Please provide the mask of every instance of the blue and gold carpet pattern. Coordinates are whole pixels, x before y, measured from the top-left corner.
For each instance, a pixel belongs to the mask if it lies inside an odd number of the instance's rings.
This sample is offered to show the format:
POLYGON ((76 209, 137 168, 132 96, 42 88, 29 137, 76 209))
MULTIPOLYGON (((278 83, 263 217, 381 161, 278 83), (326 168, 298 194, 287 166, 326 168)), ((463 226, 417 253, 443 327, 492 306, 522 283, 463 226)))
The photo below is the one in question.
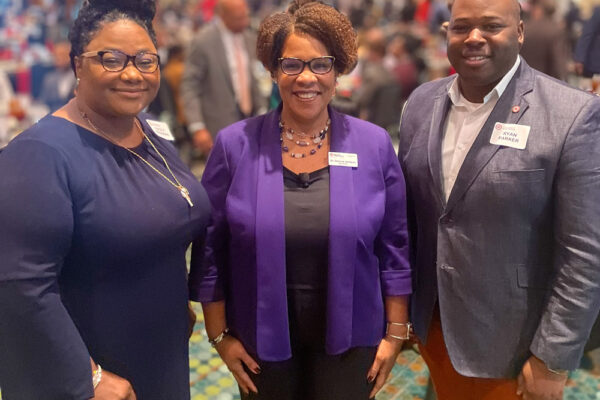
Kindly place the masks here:
MULTIPOLYGON (((207 341, 201 312, 199 307, 195 307, 198 314, 198 319, 190 343, 190 380, 192 400, 240 400, 237 384, 215 351, 207 341)), ((401 353, 387 383, 377 396, 375 400, 421 400, 425 399, 428 381, 428 371, 421 357, 414 351, 408 350, 401 353)), ((600 400, 600 350, 596 350, 587 356, 584 368, 572 372, 565 393, 564 400, 600 400)))
MULTIPOLYGON (((239 400, 240 396, 236 382, 216 352, 209 344, 205 334, 203 317, 199 305, 194 305, 198 318, 193 334, 190 340, 190 384, 192 400, 239 400)), ((428 373, 427 368, 421 357, 414 351, 408 350, 401 353, 388 381, 377 396, 375 400, 422 400, 426 397, 428 381, 428 373)), ((586 355, 582 363, 583 367, 571 373, 565 391, 564 400, 600 400, 600 348, 586 355)))

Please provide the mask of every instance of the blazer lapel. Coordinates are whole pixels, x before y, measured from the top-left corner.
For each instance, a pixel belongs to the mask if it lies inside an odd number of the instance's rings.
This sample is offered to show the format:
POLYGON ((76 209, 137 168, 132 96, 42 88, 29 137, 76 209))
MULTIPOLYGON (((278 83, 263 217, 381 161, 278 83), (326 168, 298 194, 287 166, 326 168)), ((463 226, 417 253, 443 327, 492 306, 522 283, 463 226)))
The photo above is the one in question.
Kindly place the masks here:
POLYGON ((521 58, 521 64, 483 126, 467 155, 460 169, 446 206, 445 213, 449 212, 463 196, 484 167, 498 150, 504 146, 495 145, 490 143, 491 132, 496 122, 517 123, 529 105, 524 98, 524 94, 532 90, 533 82, 533 74, 529 66, 521 58))
POLYGON ((443 91, 439 93, 434 102, 432 113, 433 116, 430 124, 428 144, 428 160, 430 173, 434 183, 434 187, 441 209, 445 203, 445 198, 443 190, 442 178, 441 153, 441 146, 444 130, 445 121, 451 103, 447 91, 452 82, 451 80, 449 84, 443 87, 443 91))
POLYGON ((287 346, 288 357, 292 353, 288 334, 285 338, 280 337, 282 332, 288 332, 289 325, 288 321, 285 260, 285 230, 283 177, 281 151, 278 125, 280 110, 268 114, 265 118, 260 135, 260 148, 258 155, 256 217, 255 231, 256 239, 257 291, 257 347, 259 354, 266 358, 281 356, 281 343, 287 346))
MULTIPOLYGON (((326 347, 329 353, 337 353, 351 344, 352 330, 353 300, 354 274, 356 255, 357 225, 354 198, 353 168, 338 166, 330 166, 330 216, 329 239, 329 271, 328 287, 326 347)), ((351 128, 342 115, 334 111, 330 106, 329 111, 331 122, 331 152, 338 152, 357 153, 357 149, 352 139, 351 128)))
POLYGON ((213 26, 215 39, 212 41, 216 44, 213 48, 216 63, 221 66, 221 70, 223 74, 227 86, 231 93, 234 93, 234 89, 229 66, 229 61, 228 61, 224 42, 219 29, 215 22, 213 26))

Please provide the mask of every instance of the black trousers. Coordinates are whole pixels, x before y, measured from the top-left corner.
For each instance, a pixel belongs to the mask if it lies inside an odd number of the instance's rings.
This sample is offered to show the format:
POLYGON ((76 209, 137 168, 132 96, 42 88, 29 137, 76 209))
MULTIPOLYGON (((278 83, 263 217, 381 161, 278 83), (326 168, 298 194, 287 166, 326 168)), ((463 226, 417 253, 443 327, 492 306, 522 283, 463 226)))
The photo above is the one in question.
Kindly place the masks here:
POLYGON ((374 384, 367 381, 367 374, 374 360, 377 347, 360 347, 352 348, 339 355, 327 355, 324 350, 325 320, 323 299, 309 292, 299 291, 288 291, 288 306, 290 321, 290 331, 292 347, 292 359, 278 362, 269 362, 257 360, 261 368, 260 374, 256 375, 249 371, 246 371, 258 389, 258 394, 241 395, 241 400, 368 400, 374 384))
POLYGON ((259 362, 262 371, 257 375, 247 371, 258 390, 258 394, 251 393, 247 395, 241 394, 241 400, 368 400, 374 384, 367 382, 367 373, 374 359, 376 348, 366 347, 359 347, 351 349, 340 355, 328 355, 323 353, 307 352, 295 355, 289 360, 278 362, 259 362))

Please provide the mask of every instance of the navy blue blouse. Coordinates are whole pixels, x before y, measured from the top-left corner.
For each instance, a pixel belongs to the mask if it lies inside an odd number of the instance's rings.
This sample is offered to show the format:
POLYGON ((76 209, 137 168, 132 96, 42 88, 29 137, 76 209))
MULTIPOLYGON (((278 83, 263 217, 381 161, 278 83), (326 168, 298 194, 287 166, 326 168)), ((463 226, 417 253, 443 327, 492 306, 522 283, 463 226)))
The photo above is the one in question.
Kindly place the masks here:
MULTIPOLYGON (((177 179, 189 189, 195 207, 190 207, 178 190, 134 155, 91 132, 62 118, 48 116, 13 140, 0 155, 0 386, 4 396, 15 399, 87 399, 93 396, 90 356, 105 369, 130 380, 139 399, 190 399, 189 383, 186 249, 190 243, 201 247, 209 213, 209 203, 204 189, 178 157, 172 145, 154 134, 141 115, 143 129, 166 159, 177 179)), ((172 180, 161 159, 145 140, 135 150, 172 180)))

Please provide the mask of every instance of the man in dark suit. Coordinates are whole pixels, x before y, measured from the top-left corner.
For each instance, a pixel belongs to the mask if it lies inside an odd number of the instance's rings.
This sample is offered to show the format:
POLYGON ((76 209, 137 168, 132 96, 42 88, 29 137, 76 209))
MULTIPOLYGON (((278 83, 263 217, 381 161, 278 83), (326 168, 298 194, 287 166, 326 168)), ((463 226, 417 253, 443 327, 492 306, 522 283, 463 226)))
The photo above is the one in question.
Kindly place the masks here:
POLYGON ((600 157, 600 98, 578 91, 529 67, 518 55, 525 36, 518 0, 455 0, 447 33, 448 57, 458 74, 420 86, 408 99, 401 120, 399 157, 406 177, 414 279, 411 303, 414 328, 440 400, 561 399, 568 371, 576 368, 600 304, 600 157))
POLYGON ((220 129, 237 121, 266 110, 265 106, 266 100, 261 96, 253 73, 255 62, 255 39, 247 29, 249 22, 249 10, 245 0, 218 0, 216 7, 216 19, 199 32, 190 45, 187 56, 181 90, 189 131, 193 136, 194 145, 203 153, 207 155, 212 147, 214 137, 220 129))
POLYGON ((600 73, 600 3, 592 9, 590 18, 585 22, 582 33, 576 45, 574 56, 576 72, 580 75, 587 77, 592 77, 592 75, 600 73))

